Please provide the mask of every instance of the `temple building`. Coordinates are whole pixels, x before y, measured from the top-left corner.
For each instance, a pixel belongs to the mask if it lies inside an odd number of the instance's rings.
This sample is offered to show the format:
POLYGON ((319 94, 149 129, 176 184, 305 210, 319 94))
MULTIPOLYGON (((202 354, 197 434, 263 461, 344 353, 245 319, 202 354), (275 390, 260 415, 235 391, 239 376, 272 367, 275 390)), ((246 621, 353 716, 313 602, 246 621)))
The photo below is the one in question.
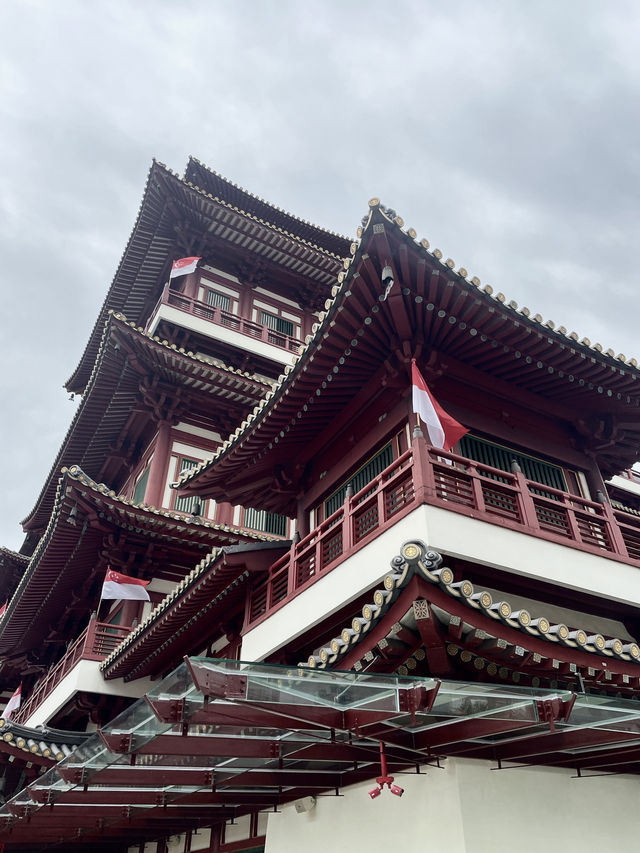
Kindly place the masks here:
POLYGON ((453 853, 523 850, 556 849, 569 853, 634 843, 640 760, 640 476, 632 470, 640 449, 640 370, 637 363, 509 301, 442 254, 374 198, 353 241, 309 224, 250 194, 191 158, 182 177, 154 161, 133 230, 80 362, 65 387, 83 398, 35 504, 23 522, 25 540, 19 554, 0 548, 0 683, 5 705, 21 684, 20 706, 0 717, 0 850, 112 851, 116 853, 273 853, 399 847, 408 853, 446 846, 453 853), (435 442, 412 403, 412 364, 441 408, 465 428, 453 446, 435 442), (149 599, 100 599, 108 568, 146 586, 149 599))

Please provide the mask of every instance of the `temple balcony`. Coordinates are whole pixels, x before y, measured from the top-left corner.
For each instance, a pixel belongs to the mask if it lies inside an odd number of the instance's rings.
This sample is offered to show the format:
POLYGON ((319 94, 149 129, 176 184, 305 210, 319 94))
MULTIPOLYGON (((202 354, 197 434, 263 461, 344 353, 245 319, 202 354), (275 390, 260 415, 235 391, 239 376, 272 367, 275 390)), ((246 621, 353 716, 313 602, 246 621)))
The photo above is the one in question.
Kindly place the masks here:
POLYGON ((11 716, 14 722, 33 726, 46 723, 77 693, 81 691, 137 696, 139 691, 128 686, 124 687, 116 681, 105 683, 98 669, 98 663, 105 659, 134 628, 99 622, 92 616, 87 627, 67 649, 63 657, 36 682, 17 711, 11 716))
POLYGON ((167 284, 148 321, 146 331, 151 335, 155 335, 160 323, 165 321, 221 342, 241 350, 250 349, 252 353, 283 365, 292 364, 299 347, 303 342, 266 325, 252 321, 215 305, 210 305, 195 298, 173 290, 167 284))
POLYGON ((509 472, 431 447, 421 438, 414 438, 412 446, 356 494, 347 495, 343 505, 270 567, 267 579, 253 589, 247 607, 242 655, 250 659, 261 659, 282 644, 283 637, 291 638, 378 582, 402 541, 418 536, 444 555, 605 598, 640 605, 640 515, 562 491, 526 478, 520 471, 509 472))

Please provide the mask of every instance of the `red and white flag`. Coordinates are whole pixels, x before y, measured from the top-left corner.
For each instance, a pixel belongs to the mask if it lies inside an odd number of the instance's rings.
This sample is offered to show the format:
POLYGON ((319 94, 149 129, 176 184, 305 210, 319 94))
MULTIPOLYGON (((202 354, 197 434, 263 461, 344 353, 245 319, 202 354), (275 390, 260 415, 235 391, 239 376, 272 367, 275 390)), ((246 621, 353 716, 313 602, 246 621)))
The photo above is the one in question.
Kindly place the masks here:
POLYGON ((196 270, 198 263, 202 258, 193 256, 179 259, 173 262, 169 278, 171 279, 175 277, 192 273, 196 270))
POLYGON ((412 392, 413 410, 421 419, 426 426, 430 443, 435 447, 449 451, 468 430, 445 411, 439 404, 428 389, 427 385, 414 360, 412 362, 412 392))
POLYGON ((14 692, 7 703, 4 710, 1 715, 5 720, 10 718, 13 712, 19 708, 21 703, 21 697, 22 685, 21 683, 14 692))
POLYGON ((150 600, 146 587, 151 581, 131 577, 117 572, 108 568, 103 585, 101 595, 101 600, 150 600))
POLYGON ((0 617, 1 619, 3 617, 8 605, 8 601, 4 601, 6 602, 0 607, 0 617))

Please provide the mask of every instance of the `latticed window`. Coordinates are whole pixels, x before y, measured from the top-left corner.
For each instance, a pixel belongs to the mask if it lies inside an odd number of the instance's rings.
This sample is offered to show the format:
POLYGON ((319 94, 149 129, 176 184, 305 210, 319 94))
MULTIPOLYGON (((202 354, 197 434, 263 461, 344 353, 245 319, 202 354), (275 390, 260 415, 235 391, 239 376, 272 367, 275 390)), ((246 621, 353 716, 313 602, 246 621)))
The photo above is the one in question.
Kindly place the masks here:
POLYGON ((393 447, 391 442, 384 447, 324 501, 324 515, 325 519, 334 513, 344 503, 347 486, 351 483, 354 494, 358 492, 376 477, 393 462, 393 447))
POLYGON ((558 466, 508 448, 467 434, 459 441, 459 451, 461 455, 497 469, 510 472, 514 461, 518 464, 524 475, 529 480, 543 484, 562 491, 568 491, 567 482, 563 469, 558 466))
POLYGON ((261 317, 260 322, 268 328, 293 338, 294 332, 294 325, 292 321, 280 317, 265 311, 261 311, 261 317))
MULTIPOLYGON (((177 495, 174 507, 176 511, 192 514, 196 511, 201 515, 202 509, 202 501, 198 496, 178 497, 177 495)), ((180 474, 195 468, 198 464, 197 460, 186 458, 182 458, 180 465, 180 474)))
POLYGON ((149 476, 150 467, 148 466, 138 481, 135 487, 132 499, 135 504, 139 504, 143 502, 147 483, 149 476))
POLYGON ((214 307, 218 307, 225 311, 231 311, 231 299, 229 295, 223 294, 213 290, 208 290, 206 295, 207 305, 214 307))
POLYGON ((261 531, 273 535, 286 537, 288 526, 288 518, 285 516, 252 508, 246 508, 245 513, 244 526, 251 529, 261 531))

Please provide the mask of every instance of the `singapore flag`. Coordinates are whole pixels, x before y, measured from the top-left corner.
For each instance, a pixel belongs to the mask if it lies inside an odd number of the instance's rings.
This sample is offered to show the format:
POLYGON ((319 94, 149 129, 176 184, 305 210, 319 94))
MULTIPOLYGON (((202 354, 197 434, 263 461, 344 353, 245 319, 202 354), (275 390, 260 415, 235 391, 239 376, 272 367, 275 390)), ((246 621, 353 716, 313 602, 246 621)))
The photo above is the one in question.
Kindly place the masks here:
POLYGON ((10 698, 1 716, 6 720, 10 718, 13 712, 19 708, 21 703, 21 698, 22 684, 20 684, 10 698))
POLYGON ((108 567, 102 589, 101 600, 109 599, 124 600, 150 600, 146 587, 151 581, 131 577, 117 572, 108 567))
POLYGON ((192 256, 179 259, 173 262, 169 278, 171 279, 175 277, 181 276, 195 272, 199 261, 201 260, 201 257, 192 256))
POLYGON ((414 359, 412 363, 412 393, 413 411, 417 414, 426 426, 430 443, 435 447, 449 451, 468 430, 442 409, 429 390, 426 383, 417 366, 414 359))

